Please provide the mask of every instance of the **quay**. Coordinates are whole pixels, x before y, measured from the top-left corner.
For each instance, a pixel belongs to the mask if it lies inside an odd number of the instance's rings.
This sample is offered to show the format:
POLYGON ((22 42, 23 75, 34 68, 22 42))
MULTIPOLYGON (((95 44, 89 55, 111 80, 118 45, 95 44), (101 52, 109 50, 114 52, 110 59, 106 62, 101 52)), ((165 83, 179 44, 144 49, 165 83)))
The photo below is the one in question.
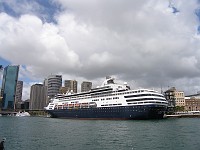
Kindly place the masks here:
POLYGON ((166 115, 166 118, 200 118, 200 114, 175 114, 173 115, 166 115))
MULTIPOLYGON (((200 113, 196 114, 192 114, 188 113, 186 114, 177 114, 169 115, 165 115, 164 118, 200 118, 200 113)), ((26 112, 29 112, 31 116, 47 116, 48 114, 46 111, 42 110, 29 110, 26 112)), ((20 111, 0 111, 0 115, 5 116, 14 116, 20 111)))
MULTIPOLYGON (((47 116, 48 113, 44 110, 25 110, 27 112, 32 116, 47 116)), ((18 110, 14 111, 4 111, 0 110, 0 115, 3 116, 15 116, 19 111, 21 112, 25 111, 23 110, 16 111, 18 110)))
POLYGON ((9 111, 0 111, 0 115, 5 116, 14 116, 19 112, 9 111))

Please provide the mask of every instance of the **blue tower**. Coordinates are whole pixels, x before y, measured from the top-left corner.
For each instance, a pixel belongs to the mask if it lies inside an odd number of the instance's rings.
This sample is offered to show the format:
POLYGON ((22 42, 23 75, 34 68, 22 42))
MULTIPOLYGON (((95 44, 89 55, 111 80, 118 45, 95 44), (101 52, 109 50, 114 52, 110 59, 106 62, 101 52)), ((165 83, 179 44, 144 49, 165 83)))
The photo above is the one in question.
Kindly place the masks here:
POLYGON ((2 104, 2 109, 5 110, 14 110, 15 105, 15 101, 16 87, 18 79, 19 66, 8 66, 4 68, 3 78, 2 83, 2 97, 3 95, 2 104))

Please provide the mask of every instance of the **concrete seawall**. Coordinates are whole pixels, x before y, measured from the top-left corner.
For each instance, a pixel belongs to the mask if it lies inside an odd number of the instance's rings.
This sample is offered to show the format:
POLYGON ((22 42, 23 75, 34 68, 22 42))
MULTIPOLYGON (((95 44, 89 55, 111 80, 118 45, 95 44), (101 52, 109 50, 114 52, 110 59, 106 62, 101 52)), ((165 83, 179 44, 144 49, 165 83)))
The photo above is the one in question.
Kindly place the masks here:
MULTIPOLYGON (((25 111, 27 112, 32 116, 47 116, 48 113, 44 110, 29 110, 25 111)), ((20 111, 0 111, 0 115, 5 116, 14 116, 20 111)), ((21 112, 23 112, 22 110, 21 112)))
POLYGON ((175 115, 166 115, 166 118, 200 118, 200 114, 177 114, 175 115))

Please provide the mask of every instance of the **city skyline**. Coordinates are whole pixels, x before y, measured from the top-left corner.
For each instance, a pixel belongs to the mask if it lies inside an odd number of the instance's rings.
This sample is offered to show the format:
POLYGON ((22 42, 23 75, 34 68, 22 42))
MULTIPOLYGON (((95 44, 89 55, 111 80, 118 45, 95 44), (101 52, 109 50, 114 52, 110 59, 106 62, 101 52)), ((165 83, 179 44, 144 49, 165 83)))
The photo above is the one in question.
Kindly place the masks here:
MULTIPOLYGON (((59 84, 60 84, 58 89, 56 90, 57 92, 53 91, 58 94, 58 93, 62 93, 64 94, 69 91, 71 91, 75 93, 83 92, 88 91, 92 88, 96 88, 94 87, 92 87, 92 82, 88 81, 82 81, 81 84, 79 83, 75 80, 71 80, 67 79, 69 80, 62 79, 62 75, 52 75, 52 74, 50 75, 43 80, 43 84, 42 82, 35 83, 30 86, 33 87, 31 86, 38 85, 42 85, 47 87, 48 90, 49 85, 51 88, 52 84, 47 80, 52 79, 53 79, 53 84, 55 84, 55 80, 57 82, 56 80, 61 80, 59 84), (73 83, 74 85, 73 81, 74 83, 75 81, 75 87, 72 87, 76 89, 72 90, 68 90, 71 88, 67 87, 70 85, 68 85, 69 83, 68 82, 72 82, 72 83, 69 84, 71 84, 73 84, 70 86, 74 86, 73 83), (58 77, 61 79, 56 79, 56 77, 58 77), (67 90, 65 89, 61 89, 63 88, 67 88, 67 90), (84 90, 82 89, 86 89, 84 90), (87 87, 84 87, 85 86, 87 87)), ((163 90, 161 87, 160 92, 160 93, 164 93, 172 89, 176 89, 176 87, 168 87, 167 89, 163 90)), ((29 100, 31 97, 31 87, 30 89, 30 94, 28 98, 26 99, 20 99, 23 101, 29 100)), ((192 95, 198 95, 200 93, 199 91, 195 93, 192 93, 192 95)), ((17 83, 18 85, 18 82, 22 82, 22 83, 19 83, 23 86, 23 81, 19 81, 18 79, 17 83)), ((179 91, 184 95, 185 92, 183 91, 179 91)), ((190 95, 186 95, 182 97, 187 97, 189 96, 190 98, 190 95)), ((53 97, 57 94, 53 95, 55 94, 52 95, 48 97, 53 97)), ((6 66, 6 68, 8 67, 10 66, 6 66)), ((106 78, 109 77, 108 75, 106 78)), ((17 93, 17 88, 16 91, 17 93)), ((125 81, 124 83, 126 83, 125 81)), ((56 86, 58 86, 57 84, 56 86)), ((11 66, 12 68, 12 65, 11 66)))
POLYGON ((88 0, 84 1, 58 0, 41 1, 39 0, 31 1, 24 0, 20 2, 4 0, 0 2, 0 41, 1 45, 0 50, 0 65, 5 66, 15 64, 20 65, 19 80, 24 81, 23 92, 23 101, 30 96, 30 86, 36 83, 42 83, 45 78, 51 74, 58 74, 62 75, 63 79, 74 79, 81 83, 81 81, 91 81, 94 87, 100 85, 107 75, 115 77, 119 81, 126 81, 130 85, 132 89, 137 87, 152 88, 159 90, 163 88, 164 90, 174 86, 181 91, 185 91, 186 95, 195 93, 200 90, 200 37, 199 33, 200 29, 200 2, 196 0, 187 1, 185 0, 173 0, 165 1, 161 0, 123 1, 94 1, 88 0))

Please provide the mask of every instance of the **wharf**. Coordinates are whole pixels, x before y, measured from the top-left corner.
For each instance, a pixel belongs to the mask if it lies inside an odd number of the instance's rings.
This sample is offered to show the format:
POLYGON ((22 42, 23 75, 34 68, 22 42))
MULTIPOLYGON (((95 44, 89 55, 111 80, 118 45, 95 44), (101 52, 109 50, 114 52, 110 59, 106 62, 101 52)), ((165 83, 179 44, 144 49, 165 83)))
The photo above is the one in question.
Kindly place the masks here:
POLYGON ((5 116, 14 116, 19 112, 9 111, 0 111, 0 115, 5 116))
POLYGON ((166 115, 166 118, 200 118, 200 114, 176 114, 174 115, 166 115))
POLYGON ((16 111, 18 110, 12 111, 1 111, 0 109, 0 116, 17 116, 15 115, 19 112, 25 112, 23 111, 27 112, 32 116, 47 116, 47 112, 44 110, 20 110, 16 111))

